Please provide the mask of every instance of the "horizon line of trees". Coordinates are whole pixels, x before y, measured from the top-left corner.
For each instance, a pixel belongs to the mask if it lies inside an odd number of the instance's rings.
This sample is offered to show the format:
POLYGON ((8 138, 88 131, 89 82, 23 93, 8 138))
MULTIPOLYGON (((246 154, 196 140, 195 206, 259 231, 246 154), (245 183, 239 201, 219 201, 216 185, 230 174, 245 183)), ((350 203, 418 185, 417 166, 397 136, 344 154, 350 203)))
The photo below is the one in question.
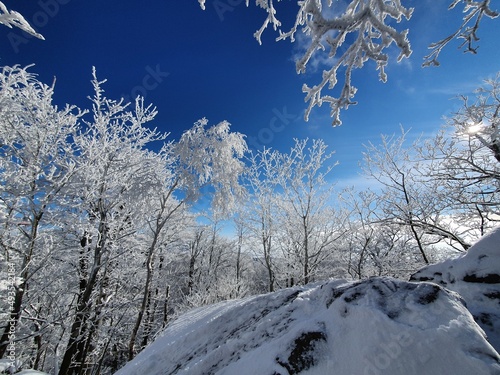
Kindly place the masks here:
POLYGON ((209 127, 206 118, 197 122, 176 141, 146 125, 155 119, 156 109, 139 98, 132 105, 107 98, 94 69, 89 111, 69 105, 61 109, 52 104, 53 87, 40 82, 26 67, 4 67, 0 73, 0 215, 0 358, 6 358, 8 345, 14 344, 19 368, 31 368, 58 374, 111 374, 143 349, 174 317, 190 308, 334 277, 357 279, 384 275, 407 278, 420 267, 454 253, 464 252, 499 221, 500 141, 498 133, 498 115, 500 111, 500 75, 488 80, 473 99, 462 97, 463 106, 435 136, 408 144, 408 130, 397 136, 383 136, 380 144, 367 145, 363 165, 366 177, 374 180, 371 189, 346 188, 339 192, 335 187, 333 154, 322 140, 295 140, 288 153, 270 149, 249 152, 242 134, 233 132, 226 121, 209 127), (201 212, 196 202, 208 195, 211 205, 201 212), (222 234, 227 221, 232 222, 233 236, 222 234), (15 281, 11 286, 7 282, 10 269, 15 269, 15 281), (6 296, 14 291, 13 305, 8 305, 6 296))

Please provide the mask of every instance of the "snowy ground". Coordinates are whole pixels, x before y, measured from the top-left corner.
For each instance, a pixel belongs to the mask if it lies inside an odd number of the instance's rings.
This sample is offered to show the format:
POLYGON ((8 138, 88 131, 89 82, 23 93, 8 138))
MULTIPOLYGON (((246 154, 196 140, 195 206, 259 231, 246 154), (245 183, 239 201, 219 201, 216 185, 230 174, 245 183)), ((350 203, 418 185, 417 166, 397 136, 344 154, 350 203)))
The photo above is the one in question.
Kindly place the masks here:
MULTIPOLYGON (((500 357, 487 340, 483 331, 474 320, 461 296, 434 283, 421 282, 407 282, 389 278, 374 278, 360 282, 333 281, 288 289, 273 293, 196 309, 182 316, 166 329, 160 337, 121 370, 116 375, 199 374, 277 375, 294 374, 388 375, 415 374, 439 375, 448 374, 461 375, 500 374, 500 357)), ((495 298, 488 297, 494 281, 498 282, 489 267, 500 269, 500 230, 477 244, 463 258, 427 268, 414 276, 417 279, 431 278, 441 273, 447 284, 455 276, 457 289, 465 298, 475 302, 475 308, 488 313, 492 320, 499 308, 497 293, 495 298), (482 294, 481 298, 474 297, 477 293, 482 294)), ((493 328, 499 323, 491 322, 493 328)))
POLYGON ((491 344, 500 352, 500 227, 474 245, 461 257, 426 267, 413 275, 411 279, 417 281, 430 281, 441 285, 460 294, 466 302, 468 308, 478 323, 485 331, 491 344))

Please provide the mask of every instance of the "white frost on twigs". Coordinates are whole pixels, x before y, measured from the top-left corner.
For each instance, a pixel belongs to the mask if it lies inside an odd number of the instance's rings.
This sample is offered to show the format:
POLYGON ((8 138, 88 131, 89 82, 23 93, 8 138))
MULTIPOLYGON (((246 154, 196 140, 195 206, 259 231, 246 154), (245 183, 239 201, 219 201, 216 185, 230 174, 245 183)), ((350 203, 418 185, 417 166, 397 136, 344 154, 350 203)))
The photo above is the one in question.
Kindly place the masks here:
POLYGON ((458 29, 453 33, 437 42, 433 43, 428 48, 432 51, 425 56, 423 66, 439 66, 440 64, 438 60, 439 55, 445 46, 453 39, 463 39, 463 41, 459 48, 465 48, 465 52, 477 53, 477 49, 474 45, 479 39, 477 32, 481 21, 484 16, 486 16, 492 19, 499 17, 499 13, 490 8, 490 0, 475 1, 469 0, 453 0, 453 1, 448 8, 453 9, 460 3, 464 4, 463 16, 462 23, 458 29), (473 26, 469 26, 473 20, 474 22, 473 26))
POLYGON ((4 4, 0 1, 0 23, 10 28, 17 27, 33 36, 38 38, 44 40, 43 36, 35 31, 21 14, 15 11, 9 11, 4 4))
MULTIPOLYGON (((296 63, 297 73, 305 73, 307 64, 318 50, 325 51, 328 47, 328 57, 333 60, 333 65, 327 70, 323 71, 321 83, 311 87, 305 84, 302 91, 306 94, 305 101, 310 102, 305 112, 305 119, 308 120, 313 106, 320 106, 325 102, 330 104, 334 127, 341 124, 340 115, 340 109, 347 109, 351 104, 356 104, 353 100, 357 90, 352 84, 351 79, 354 68, 363 68, 365 62, 371 60, 376 63, 380 80, 384 82, 388 79, 384 69, 388 62, 388 55, 383 51, 394 42, 400 51, 398 61, 411 55, 411 47, 407 38, 408 30, 399 31, 392 27, 386 19, 390 18, 398 23, 404 18, 408 20, 412 16, 413 9, 403 7, 399 1, 357 0, 350 2, 341 14, 328 17, 322 7, 321 1, 315 0, 305 0, 299 2, 300 9, 297 15, 295 25, 286 33, 280 31, 279 41, 289 38, 293 41, 295 34, 300 26, 305 34, 310 37, 310 42, 303 56, 296 63), (323 94, 322 90, 327 86, 332 90, 338 83, 337 75, 340 68, 344 73, 344 83, 337 97, 323 94), (350 34, 353 41, 341 52, 341 48, 350 34)), ((333 0, 328 0, 327 6, 332 8, 333 0)))
MULTIPOLYGON (((400 0, 350 0, 343 11, 330 13, 334 5, 333 0, 304 0, 298 1, 299 8, 294 25, 289 31, 284 32, 281 28, 282 24, 277 18, 275 4, 278 0, 256 0, 256 5, 264 9, 268 15, 254 35, 258 42, 262 43, 261 37, 265 29, 270 25, 279 32, 278 41, 289 38, 294 43, 296 32, 300 29, 309 39, 305 53, 296 63, 297 73, 305 73, 307 65, 313 56, 322 51, 328 51, 328 58, 333 61, 332 66, 323 72, 322 81, 315 86, 304 85, 305 101, 310 102, 304 116, 307 122, 312 109, 316 106, 320 106, 325 102, 330 104, 334 125, 341 125, 340 111, 356 103, 352 100, 357 90, 351 83, 353 69, 362 68, 365 62, 371 60, 376 63, 380 80, 386 82, 387 76, 384 69, 388 62, 388 55, 383 51, 394 43, 400 51, 398 61, 405 57, 409 57, 412 51, 407 36, 408 30, 400 31, 389 25, 392 19, 398 23, 411 17, 413 9, 402 7, 400 0), (337 75, 340 69, 344 73, 344 84, 338 96, 325 95, 322 91, 325 86, 332 90, 337 84, 337 75), (341 47, 346 43, 347 35, 351 41, 347 42, 347 48, 341 51, 341 47)), ((203 7, 205 0, 199 0, 203 7)), ((246 0, 247 6, 250 0, 246 0)))
MULTIPOLYGON (((329 102, 334 126, 341 124, 340 111, 356 103, 353 99, 357 90, 353 85, 351 80, 354 69, 363 67, 366 62, 371 60, 376 64, 380 80, 385 83, 387 79, 385 68, 389 60, 386 50, 391 44, 395 44, 400 52, 397 61, 410 56, 412 52, 408 37, 408 30, 395 28, 403 19, 410 20, 414 8, 406 8, 401 4, 401 0, 347 0, 342 2, 330 0, 298 0, 299 7, 293 27, 286 32, 281 29, 281 22, 277 19, 275 4, 282 0, 256 0, 256 5, 265 10, 267 15, 262 25, 254 34, 258 42, 262 43, 261 37, 265 29, 270 25, 280 33, 276 40, 284 40, 289 38, 291 42, 295 42, 295 35, 299 29, 309 39, 304 54, 296 63, 297 73, 305 73, 307 64, 314 65, 312 58, 325 51, 332 64, 323 72, 321 82, 311 87, 305 83, 302 89, 305 94, 305 101, 309 103, 305 113, 306 122, 313 108, 329 102), (323 93, 325 86, 331 90, 337 86, 339 73, 344 75, 343 85, 339 89, 337 96, 328 95, 323 93)), ((430 46, 431 53, 424 58, 423 66, 440 65, 437 59, 442 49, 454 38, 464 39, 461 45, 468 52, 476 53, 477 48, 473 44, 478 41, 477 31, 483 17, 496 18, 500 14, 490 8, 490 0, 475 1, 471 0, 453 0, 448 9, 452 9, 461 3, 464 7, 463 22, 455 33, 430 46)), ((198 0, 203 10, 207 0, 198 0)), ((251 0, 245 0, 247 7, 251 0)))

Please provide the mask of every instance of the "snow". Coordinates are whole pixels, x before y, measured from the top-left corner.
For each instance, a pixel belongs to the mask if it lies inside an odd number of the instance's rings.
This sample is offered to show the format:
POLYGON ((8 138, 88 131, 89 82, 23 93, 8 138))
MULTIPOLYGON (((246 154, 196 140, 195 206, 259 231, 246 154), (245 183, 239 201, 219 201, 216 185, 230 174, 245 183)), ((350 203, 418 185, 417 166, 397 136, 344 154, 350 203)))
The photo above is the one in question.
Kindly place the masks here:
POLYGON ((408 282, 386 277, 354 282, 336 280, 283 290, 273 293, 236 300, 196 309, 178 318, 148 347, 116 375, 155 374, 228 374, 250 375, 259 374, 307 374, 311 375, 331 373, 350 375, 452 374, 459 375, 500 374, 500 357, 487 340, 483 331, 476 323, 459 295, 436 284, 424 282, 408 282))
POLYGON ((19 362, 15 363, 8 359, 0 359, 0 374, 9 374, 14 372, 12 371, 18 371, 20 372, 15 372, 15 375, 49 375, 45 373, 35 370, 30 369, 26 369, 21 371, 15 368, 21 364, 19 362))
POLYGON ((9 369, 13 367, 13 363, 11 360, 5 359, 0 359, 0 374, 7 372, 9 369))
POLYGON ((9 11, 4 4, 0 1, 0 23, 10 28, 15 27, 19 28, 25 32, 40 39, 44 40, 43 36, 35 31, 21 14, 15 11, 9 11))
POLYGON ((468 252, 457 258, 426 267, 413 275, 411 279, 417 281, 431 281, 458 293, 462 296, 475 319, 487 334, 490 343, 500 352, 500 228, 497 228, 470 248, 468 252))

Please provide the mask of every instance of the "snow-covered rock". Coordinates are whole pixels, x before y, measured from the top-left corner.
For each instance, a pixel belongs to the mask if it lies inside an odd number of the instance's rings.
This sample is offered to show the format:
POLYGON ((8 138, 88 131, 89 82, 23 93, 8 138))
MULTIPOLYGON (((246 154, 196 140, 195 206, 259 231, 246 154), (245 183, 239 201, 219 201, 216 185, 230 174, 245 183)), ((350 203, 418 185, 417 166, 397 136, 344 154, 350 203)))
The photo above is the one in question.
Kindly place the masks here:
POLYGON ((202 374, 275 375, 295 374, 384 375, 441 375, 446 374, 463 375, 500 374, 500 357, 484 336, 483 332, 464 305, 461 296, 432 283, 399 281, 391 278, 374 278, 359 282, 333 281, 282 290, 277 292, 218 304, 193 310, 177 319, 148 347, 116 374, 119 375, 202 374))
POLYGON ((49 375, 45 373, 36 370, 28 369, 22 370, 17 369, 17 366, 21 363, 14 363, 10 360, 6 359, 0 359, 0 374, 5 374, 26 375, 49 375))
POLYGON ((468 250, 465 254, 455 259, 428 266, 419 271, 410 278, 415 281, 432 281, 460 294, 464 299, 469 310, 477 322, 485 331, 491 344, 500 352, 500 227, 485 236, 468 250))

